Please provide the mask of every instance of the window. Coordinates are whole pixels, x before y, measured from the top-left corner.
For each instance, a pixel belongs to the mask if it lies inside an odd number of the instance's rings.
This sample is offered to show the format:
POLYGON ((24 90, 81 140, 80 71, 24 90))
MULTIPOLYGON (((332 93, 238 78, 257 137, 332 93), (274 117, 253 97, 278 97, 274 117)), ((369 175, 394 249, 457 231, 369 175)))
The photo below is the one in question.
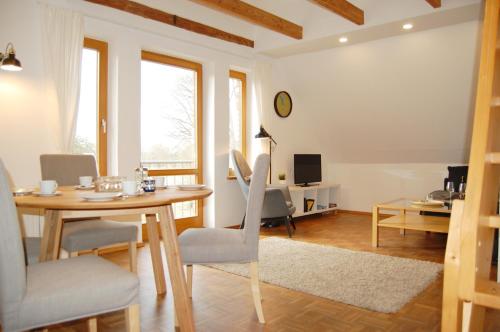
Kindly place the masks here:
POLYGON ((75 136, 72 149, 74 153, 86 153, 93 154, 97 160, 100 175, 106 175, 107 171, 107 139, 106 132, 107 110, 107 43, 85 37, 82 55, 81 71, 80 94, 77 117, 75 136))
MULTIPOLYGON (((149 174, 155 176, 166 176, 166 181, 168 185, 181 184, 193 184, 202 182, 202 68, 201 64, 164 55, 143 51, 141 65, 141 163, 149 169, 149 174)), ((202 209, 198 208, 202 202, 187 202, 174 204, 174 213, 176 218, 196 218, 196 221, 201 222, 202 209)))
MULTIPOLYGON (((229 149, 231 150, 235 149, 240 151, 246 157, 246 75, 247 74, 231 70, 229 80, 229 149)), ((229 175, 232 176, 234 175, 233 167, 231 159, 229 161, 229 175)))

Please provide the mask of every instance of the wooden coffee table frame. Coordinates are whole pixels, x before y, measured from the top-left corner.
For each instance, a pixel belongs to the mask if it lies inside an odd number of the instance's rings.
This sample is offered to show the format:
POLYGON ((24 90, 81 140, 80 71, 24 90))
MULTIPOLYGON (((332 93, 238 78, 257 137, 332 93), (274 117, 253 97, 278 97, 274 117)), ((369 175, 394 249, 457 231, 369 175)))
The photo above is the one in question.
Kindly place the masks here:
POLYGON ((62 196, 46 197, 38 197, 30 196, 16 197, 15 201, 18 208, 37 208, 45 210, 45 220, 39 261, 56 260, 59 255, 64 218, 79 218, 111 216, 133 214, 145 214, 146 216, 151 255, 157 293, 166 294, 166 284, 161 252, 160 239, 157 227, 156 217, 159 216, 160 230, 163 240, 174 299, 175 312, 181 331, 194 331, 194 323, 191 305, 189 300, 186 281, 178 245, 176 227, 172 206, 172 203, 202 199, 207 197, 213 192, 209 190, 202 190, 189 192, 176 190, 163 190, 154 194, 125 199, 121 199, 108 202, 86 202, 82 200, 74 189, 62 187, 62 196))
POLYGON ((402 235, 404 235, 406 229, 442 233, 448 233, 450 217, 439 216, 420 215, 420 211, 445 213, 449 214, 452 212, 446 208, 441 208, 424 206, 404 205, 401 202, 410 200, 402 198, 391 201, 374 205, 372 213, 372 247, 378 247, 379 243, 379 227, 396 228, 400 229, 402 235), (384 219, 380 219, 380 210, 399 211, 399 214, 384 219))

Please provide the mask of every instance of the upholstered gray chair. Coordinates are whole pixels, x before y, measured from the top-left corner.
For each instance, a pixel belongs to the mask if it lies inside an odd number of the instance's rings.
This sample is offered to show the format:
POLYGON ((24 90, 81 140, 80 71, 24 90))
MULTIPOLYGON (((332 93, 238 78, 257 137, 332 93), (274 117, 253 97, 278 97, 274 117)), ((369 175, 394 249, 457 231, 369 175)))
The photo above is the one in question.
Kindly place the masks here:
MULTIPOLYGON (((61 247, 73 256, 77 256, 79 251, 92 250, 97 256, 98 252, 98 248, 121 243, 128 243, 129 247, 130 263, 130 270, 136 273, 136 244, 138 231, 136 226, 121 222, 115 221, 101 220, 93 219, 95 220, 73 221, 67 221, 64 223, 61 247)), ((98 175, 95 157, 91 155, 65 154, 46 154, 40 156, 41 171, 43 180, 55 180, 59 186, 70 186, 79 185, 79 176, 92 176, 95 180, 98 175)), ((29 237, 25 242, 29 258, 33 259, 37 252, 32 248, 37 246, 37 240, 29 237)))
POLYGON ((3 162, 0 159, 0 324, 4 332, 21 331, 43 327, 62 322, 89 317, 89 327, 96 327, 95 315, 125 309, 127 331, 139 331, 139 281, 136 275, 121 268, 99 257, 91 256, 84 256, 66 260, 53 261, 26 266, 17 212, 8 183, 3 162))
POLYGON ((187 278, 189 294, 192 294, 192 264, 224 263, 249 263, 251 286, 253 299, 259 322, 265 323, 262 309, 258 275, 258 250, 260 223, 265 190, 265 185, 269 164, 269 155, 262 154, 258 157, 255 163, 254 171, 249 189, 246 211, 246 222, 243 229, 210 228, 196 229, 192 228, 185 231, 179 236, 179 245, 183 264, 187 265, 187 278))
MULTIPOLYGON (((284 221, 289 237, 292 237, 292 231, 289 225, 291 225, 295 231, 296 227, 292 216, 296 209, 292 202, 291 196, 287 185, 267 185, 262 214, 262 219, 265 220, 280 219, 284 221)), ((247 200, 249 187, 251 182, 252 172, 242 153, 236 150, 232 150, 230 154, 235 170, 236 177, 244 196, 247 200)), ((241 227, 244 227, 245 217, 244 218, 241 227)))

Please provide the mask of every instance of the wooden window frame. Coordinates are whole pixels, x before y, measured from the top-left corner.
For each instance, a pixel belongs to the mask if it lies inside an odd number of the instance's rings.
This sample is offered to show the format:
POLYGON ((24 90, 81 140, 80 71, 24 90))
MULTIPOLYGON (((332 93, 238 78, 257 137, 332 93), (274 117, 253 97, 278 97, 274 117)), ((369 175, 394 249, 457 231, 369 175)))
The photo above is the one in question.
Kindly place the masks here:
MULTIPOLYGON (((184 59, 148 51, 142 50, 141 55, 141 60, 154 62, 166 65, 178 67, 192 70, 196 72, 196 114, 197 118, 196 122, 197 168, 187 169, 155 169, 149 170, 148 175, 153 176, 192 175, 195 175, 198 183, 203 183, 203 96, 203 68, 202 64, 184 59)), ((185 225, 180 225, 181 228, 190 227, 202 227, 203 223, 203 200, 198 200, 197 213, 196 217, 176 219, 177 222, 180 221, 185 225)))
POLYGON ((83 46, 88 49, 92 49, 98 51, 98 89, 97 93, 98 105, 97 123, 96 124, 97 128, 96 132, 97 132, 96 156, 100 175, 103 176, 107 175, 107 137, 108 95, 108 46, 107 42, 85 37, 83 46))
MULTIPOLYGON (((241 123, 242 143, 242 149, 241 153, 246 159, 247 155, 246 151, 247 145, 247 109, 246 111, 247 105, 247 88, 246 73, 241 72, 233 70, 229 70, 229 78, 237 79, 242 82, 242 113, 241 115, 242 119, 241 123)), ((231 180, 237 178, 234 175, 234 169, 231 175, 231 169, 229 169, 227 178, 231 180)))

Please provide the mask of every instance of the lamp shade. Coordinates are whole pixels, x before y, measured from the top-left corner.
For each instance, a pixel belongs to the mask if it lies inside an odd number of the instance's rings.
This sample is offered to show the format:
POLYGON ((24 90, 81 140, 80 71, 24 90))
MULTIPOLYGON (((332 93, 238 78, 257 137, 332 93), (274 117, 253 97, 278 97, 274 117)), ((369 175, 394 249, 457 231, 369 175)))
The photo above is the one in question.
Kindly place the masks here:
POLYGON ((21 71, 22 67, 20 61, 15 57, 15 53, 11 52, 3 59, 0 64, 0 68, 3 70, 10 71, 21 71))
POLYGON ((270 136, 268 132, 264 129, 262 125, 261 124, 259 132, 255 135, 255 138, 269 138, 270 136))

